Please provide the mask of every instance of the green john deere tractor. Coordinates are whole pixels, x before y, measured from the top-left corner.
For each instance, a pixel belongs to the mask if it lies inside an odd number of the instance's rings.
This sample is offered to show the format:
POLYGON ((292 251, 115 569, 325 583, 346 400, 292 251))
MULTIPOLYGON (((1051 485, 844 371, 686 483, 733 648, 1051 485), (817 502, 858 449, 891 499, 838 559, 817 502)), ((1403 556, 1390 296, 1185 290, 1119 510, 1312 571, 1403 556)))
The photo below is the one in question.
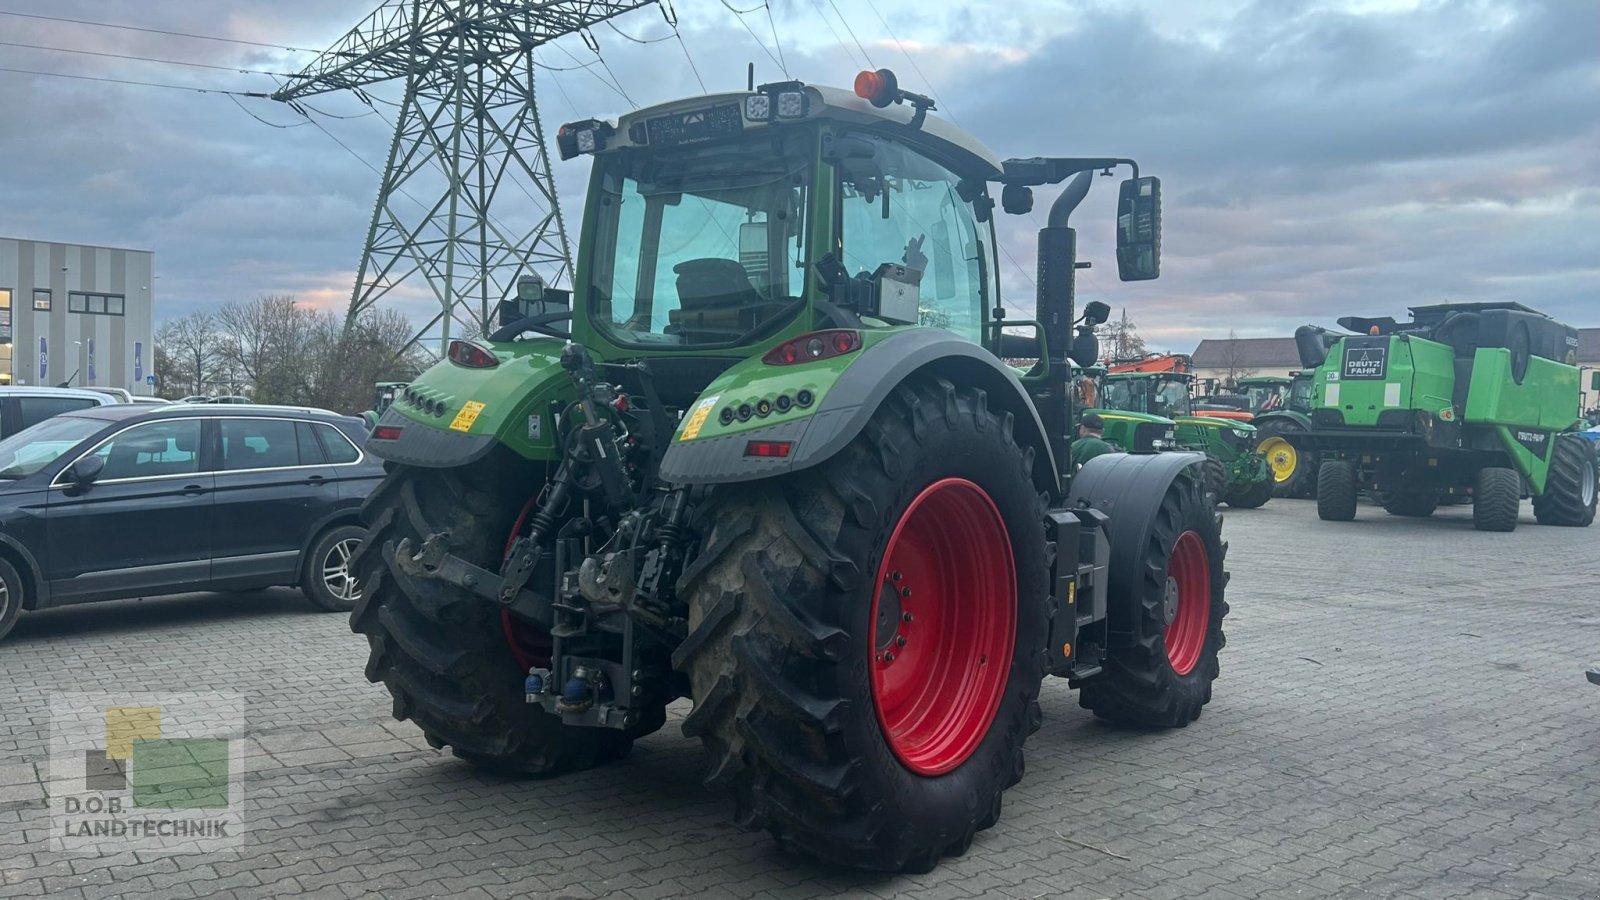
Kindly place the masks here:
POLYGON ((1597 466, 1587 442, 1576 432, 1579 395, 1576 330, 1514 302, 1447 304, 1412 308, 1412 322, 1401 324, 1390 318, 1342 318, 1338 324, 1354 334, 1336 337, 1309 325, 1296 332, 1302 363, 1315 367, 1310 431, 1285 434, 1301 455, 1322 454, 1315 494, 1322 519, 1344 521, 1355 518, 1358 491, 1370 489, 1391 515, 1428 517, 1444 499, 1470 492, 1475 526, 1482 531, 1513 531, 1523 498, 1531 496, 1536 520, 1544 525, 1587 526, 1595 519, 1597 466))
POLYGON ((670 701, 693 701, 682 730, 704 742, 707 784, 733 793, 742 825, 768 828, 783 845, 836 864, 893 871, 929 869, 1000 818, 1002 793, 1024 776, 1023 741, 1041 725, 1041 678, 1064 676, 1095 715, 1145 726, 1185 726, 1211 697, 1227 608, 1220 520, 1206 500, 1199 454, 1108 455, 1070 473, 1070 359, 1093 362, 1104 303, 1074 312, 1075 233, 1067 219, 1101 170, 1132 167, 1121 187, 1117 259, 1125 281, 1159 275, 1159 182, 1118 158, 999 159, 880 69, 858 77, 855 93, 791 81, 679 101, 559 129, 562 158, 588 154, 593 162, 572 295, 547 288, 538 309, 508 299, 488 340, 461 339, 382 416, 367 445, 389 468, 364 510, 372 533, 356 565, 364 592, 351 624, 371 642, 367 672, 435 745, 492 770, 545 775, 613 760, 665 723, 670 701), (1037 321, 1000 319, 994 192, 1008 214, 1027 213, 1034 188, 1067 182, 1039 234, 1037 321), (1021 374, 1000 358, 1039 360, 1021 374))
POLYGON ((1259 508, 1273 497, 1274 477, 1264 457, 1255 450, 1257 443, 1256 430, 1248 423, 1193 413, 1190 391, 1193 376, 1175 372, 1108 374, 1101 379, 1099 402, 1107 439, 1134 453, 1168 450, 1205 452, 1209 488, 1218 501, 1237 508, 1259 508))
POLYGON ((1312 497, 1315 492, 1316 464, 1300 460, 1298 451, 1285 435, 1310 430, 1312 375, 1311 371, 1297 371, 1288 376, 1258 376, 1241 379, 1239 385, 1249 402, 1249 409, 1256 416, 1251 422, 1257 433, 1256 449, 1267 461, 1274 481, 1274 496, 1288 498, 1312 497))

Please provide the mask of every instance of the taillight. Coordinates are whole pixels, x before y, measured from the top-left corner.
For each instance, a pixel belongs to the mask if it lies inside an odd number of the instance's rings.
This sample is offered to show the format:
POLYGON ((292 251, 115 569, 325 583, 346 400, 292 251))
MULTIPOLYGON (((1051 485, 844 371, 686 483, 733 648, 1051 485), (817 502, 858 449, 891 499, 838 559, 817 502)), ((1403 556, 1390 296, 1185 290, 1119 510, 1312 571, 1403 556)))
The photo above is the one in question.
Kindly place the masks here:
POLYGON ((788 458, 792 448, 792 442, 784 441, 749 441, 746 446, 744 454, 747 457, 770 458, 788 458))
POLYGON ((397 440, 401 435, 403 427, 394 425, 379 425, 374 428, 371 434, 371 439, 384 440, 397 440))
POLYGON ((471 341, 460 339, 455 339, 449 342, 447 350, 447 356, 452 363, 470 368, 492 368, 498 365, 498 358, 489 350, 471 341))
POLYGON ((840 356, 861 349, 862 337, 859 331, 837 329, 813 332, 793 339, 777 346, 763 356, 763 362, 769 365, 779 366, 803 363, 840 356))

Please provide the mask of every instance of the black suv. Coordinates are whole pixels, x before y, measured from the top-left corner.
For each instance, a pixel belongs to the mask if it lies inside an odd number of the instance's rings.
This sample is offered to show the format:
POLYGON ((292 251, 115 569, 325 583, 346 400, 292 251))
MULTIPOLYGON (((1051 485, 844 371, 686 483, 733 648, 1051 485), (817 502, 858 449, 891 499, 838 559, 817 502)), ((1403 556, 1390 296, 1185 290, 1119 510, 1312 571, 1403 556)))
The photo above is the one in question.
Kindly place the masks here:
POLYGON ((323 411, 284 407, 109 405, 56 416, 0 441, 0 638, 8 632, 24 609, 201 590, 244 590, 298 584, 316 607, 332 611, 351 609, 360 595, 347 563, 366 533, 359 525, 359 506, 382 476, 382 463, 362 452, 367 433, 360 420, 323 411))

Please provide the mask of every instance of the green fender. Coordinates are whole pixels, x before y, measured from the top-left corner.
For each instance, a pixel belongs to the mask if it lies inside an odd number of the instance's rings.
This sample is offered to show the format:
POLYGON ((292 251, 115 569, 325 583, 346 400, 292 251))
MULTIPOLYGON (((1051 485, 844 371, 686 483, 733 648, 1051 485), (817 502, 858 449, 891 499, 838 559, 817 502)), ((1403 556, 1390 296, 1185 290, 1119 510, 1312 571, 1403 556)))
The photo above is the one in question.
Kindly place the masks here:
POLYGON ((1280 423, 1293 429, 1308 431, 1312 428, 1310 417, 1305 413, 1293 410, 1278 410, 1260 415, 1253 419, 1250 424, 1259 431, 1269 424, 1280 423))
POLYGON ((559 457, 548 412, 552 403, 564 404, 574 399, 572 384, 558 361, 565 342, 557 339, 540 339, 491 345, 500 364, 488 369, 469 368, 442 360, 413 381, 378 421, 365 449, 384 460, 409 465, 443 468, 467 465, 487 455, 495 446, 503 446, 529 460, 553 460, 559 457), (384 427, 399 428, 396 437, 382 436, 394 433, 384 427))
POLYGON ((791 365, 768 365, 759 358, 746 359, 716 378, 688 410, 662 460, 661 479, 683 485, 753 481, 804 470, 829 460, 855 438, 895 388, 913 377, 939 377, 986 390, 989 409, 1012 414, 1013 433, 1019 445, 1034 448, 1034 478, 1041 491, 1058 492, 1057 470, 1040 418, 1017 375, 983 347, 939 328, 914 327, 862 332, 863 348, 839 357, 791 365), (746 453, 751 444, 783 445, 784 456, 756 456, 746 453), (779 397, 792 401, 806 391, 810 406, 778 404, 779 397))

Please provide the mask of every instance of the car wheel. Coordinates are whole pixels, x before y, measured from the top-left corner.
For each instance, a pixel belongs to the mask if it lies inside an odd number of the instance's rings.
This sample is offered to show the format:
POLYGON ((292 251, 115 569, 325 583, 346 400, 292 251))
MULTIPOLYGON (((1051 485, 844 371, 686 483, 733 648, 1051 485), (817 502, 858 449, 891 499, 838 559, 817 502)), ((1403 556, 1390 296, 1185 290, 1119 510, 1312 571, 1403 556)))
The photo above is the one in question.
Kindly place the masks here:
POLYGON ((307 558, 302 578, 302 589, 309 601, 320 610, 335 612, 352 610, 360 597, 360 589, 350 562, 366 536, 366 530, 358 526, 342 525, 327 530, 315 541, 307 558))
POLYGON ((13 565, 0 557, 0 639, 4 638, 13 628, 21 613, 25 598, 23 581, 13 565))

